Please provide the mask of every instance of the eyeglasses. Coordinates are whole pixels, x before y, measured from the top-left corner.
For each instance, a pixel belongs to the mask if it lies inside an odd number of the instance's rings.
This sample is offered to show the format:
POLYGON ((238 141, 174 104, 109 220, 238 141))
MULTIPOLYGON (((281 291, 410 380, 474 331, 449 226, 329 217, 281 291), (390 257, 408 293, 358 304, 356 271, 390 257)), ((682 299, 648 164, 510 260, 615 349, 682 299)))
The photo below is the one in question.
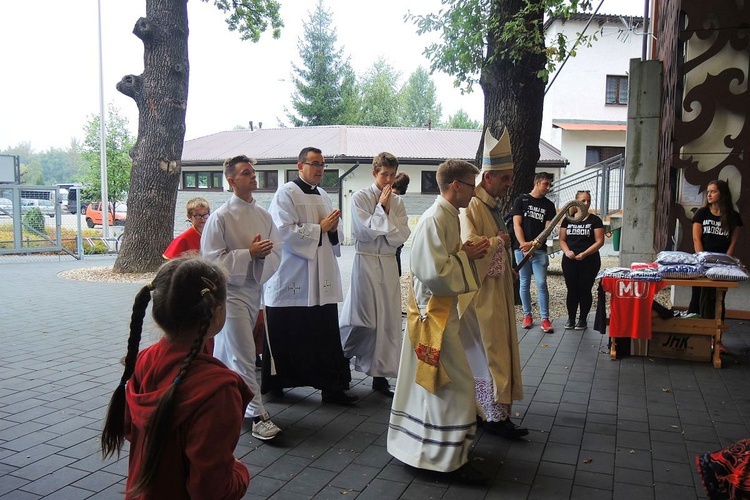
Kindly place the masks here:
POLYGON ((315 168, 326 168, 329 166, 325 163, 311 162, 303 162, 303 164, 309 165, 315 168))
POLYGON ((457 183, 463 184, 472 188, 473 189, 475 189, 476 186, 474 184, 465 182, 457 179, 455 179, 457 183))
POLYGON ((209 213, 201 214, 192 214, 192 217, 205 220, 206 219, 210 216, 210 211, 209 213))

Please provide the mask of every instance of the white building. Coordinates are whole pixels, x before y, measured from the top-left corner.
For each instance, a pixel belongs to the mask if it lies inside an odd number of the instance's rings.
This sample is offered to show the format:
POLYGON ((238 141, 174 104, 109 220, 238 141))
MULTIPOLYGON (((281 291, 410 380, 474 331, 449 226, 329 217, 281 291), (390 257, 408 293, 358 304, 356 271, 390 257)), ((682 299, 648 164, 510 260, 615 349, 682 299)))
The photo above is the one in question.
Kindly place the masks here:
MULTIPOLYGON (((181 232, 186 228, 185 205, 188 199, 198 196, 207 198, 215 209, 231 196, 222 169, 223 160, 243 153, 257 160, 256 169, 259 187, 254 196, 263 207, 267 208, 278 186, 297 177, 297 155, 303 147, 313 146, 321 149, 328 165, 321 185, 333 200, 334 207, 342 208, 345 240, 350 243, 350 206, 352 193, 373 183, 372 170, 372 158, 381 151, 392 152, 400 161, 399 171, 409 175, 410 183, 407 193, 403 197, 410 223, 415 225, 418 218, 433 202, 439 192, 435 177, 437 166, 448 158, 458 158, 474 162, 482 134, 482 129, 442 129, 332 125, 328 126, 226 131, 186 141, 184 145, 181 168, 181 179, 176 208, 175 233, 181 232)), ((566 161, 559 152, 544 141, 540 141, 540 157, 536 170, 551 172, 558 179, 566 161)))
MULTIPOLYGON (((584 34, 597 36, 588 47, 584 42, 575 48, 576 55, 572 57, 551 76, 544 102, 544 111, 541 137, 560 151, 570 163, 564 172, 566 176, 618 154, 624 154, 627 113, 629 59, 641 57, 643 17, 596 14, 584 34)), ((569 20, 551 19, 545 25, 548 46, 561 34, 566 35, 570 47, 575 42, 591 17, 591 13, 572 15, 569 20)))

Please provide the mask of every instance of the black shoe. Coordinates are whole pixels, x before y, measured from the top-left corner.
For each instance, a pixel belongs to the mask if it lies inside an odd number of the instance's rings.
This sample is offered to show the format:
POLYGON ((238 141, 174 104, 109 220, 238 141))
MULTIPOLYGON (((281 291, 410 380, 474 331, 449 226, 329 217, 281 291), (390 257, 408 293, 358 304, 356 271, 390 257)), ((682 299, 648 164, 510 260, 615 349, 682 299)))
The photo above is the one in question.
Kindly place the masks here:
POLYGON ((566 329, 574 329, 575 323, 575 319, 573 318, 569 318, 565 324, 564 327, 566 329))
POLYGON ((384 377, 373 377, 373 381, 372 385, 373 391, 377 392, 387 397, 393 397, 394 395, 386 378, 384 377))
POLYGON ((256 354, 256 360, 255 364, 256 370, 261 370, 263 365, 262 357, 259 353, 257 356, 256 354))
POLYGON ((482 485, 488 483, 490 479, 489 477, 475 467, 472 462, 468 462, 458 469, 448 474, 452 480, 465 484, 474 485, 482 485))
POLYGON ((575 325, 575 330, 586 330, 587 328, 587 324, 585 320, 584 319, 580 319, 575 325))
POLYGON ((322 391, 322 402, 326 404, 351 405, 359 400, 358 396, 349 395, 343 391, 322 391))
POLYGON ((270 390, 270 394, 275 398, 283 398, 284 396, 284 392, 282 388, 274 388, 270 390))
POLYGON ((515 439, 528 435, 528 429, 516 426, 510 419, 495 422, 493 421, 488 421, 484 423, 484 429, 488 432, 508 438, 515 439))

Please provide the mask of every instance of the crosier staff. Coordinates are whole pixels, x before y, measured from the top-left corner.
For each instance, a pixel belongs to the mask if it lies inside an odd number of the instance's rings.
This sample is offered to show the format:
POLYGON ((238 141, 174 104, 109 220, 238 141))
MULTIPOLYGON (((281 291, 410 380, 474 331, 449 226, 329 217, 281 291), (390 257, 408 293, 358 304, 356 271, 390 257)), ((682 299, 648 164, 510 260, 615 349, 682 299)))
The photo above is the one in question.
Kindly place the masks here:
POLYGON ((529 260, 534 253, 546 240, 552 231, 562 219, 563 217, 567 217, 568 221, 573 222, 578 222, 584 219, 588 214, 588 209, 586 205, 580 201, 574 200, 564 205, 561 211, 551 220, 549 225, 532 241, 532 245, 521 261, 513 267, 516 272, 529 260), (576 206, 578 210, 571 215, 570 210, 576 206))

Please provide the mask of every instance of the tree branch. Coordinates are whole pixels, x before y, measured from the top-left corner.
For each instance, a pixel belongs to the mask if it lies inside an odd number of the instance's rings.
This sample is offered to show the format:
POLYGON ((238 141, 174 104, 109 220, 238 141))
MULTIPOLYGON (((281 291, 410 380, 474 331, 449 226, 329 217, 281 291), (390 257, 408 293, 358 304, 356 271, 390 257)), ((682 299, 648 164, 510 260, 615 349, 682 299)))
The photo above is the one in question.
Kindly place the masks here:
POLYGON ((157 30, 156 26, 147 18, 141 16, 137 21, 133 29, 133 34, 143 41, 144 43, 154 38, 157 30))
POLYGON ((123 94, 130 97, 138 103, 139 99, 142 95, 143 87, 143 78, 139 75, 126 75, 116 85, 116 89, 123 94))

